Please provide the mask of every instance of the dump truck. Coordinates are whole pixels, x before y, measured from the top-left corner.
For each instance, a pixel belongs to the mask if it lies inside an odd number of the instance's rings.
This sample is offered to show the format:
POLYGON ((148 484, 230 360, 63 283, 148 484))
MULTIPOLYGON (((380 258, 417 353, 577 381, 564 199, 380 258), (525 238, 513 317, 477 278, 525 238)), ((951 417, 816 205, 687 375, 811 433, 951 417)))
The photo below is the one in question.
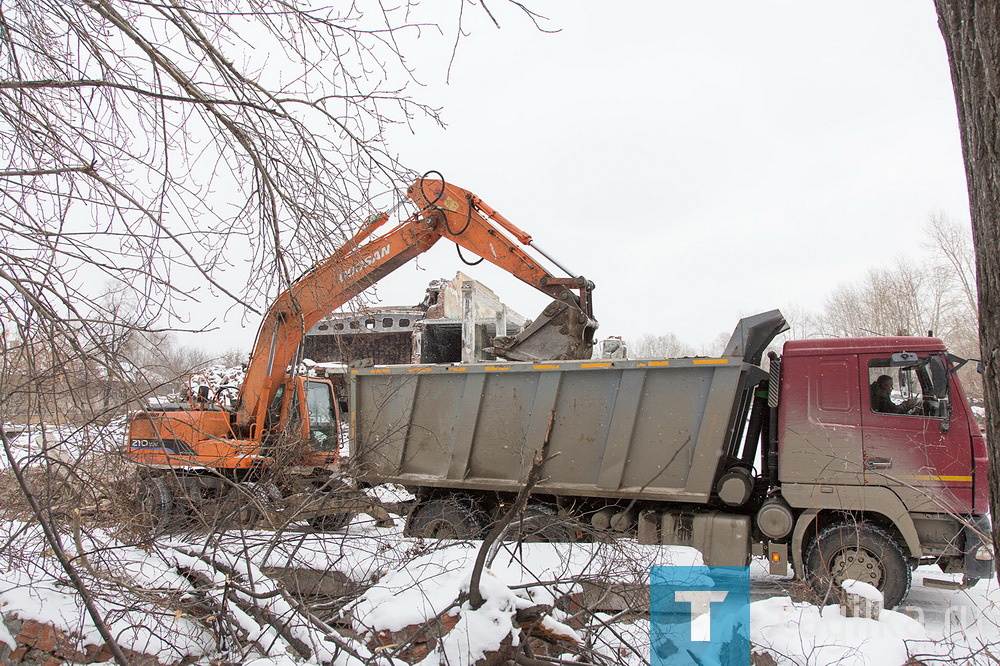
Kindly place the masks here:
POLYGON ((964 573, 963 586, 992 575, 985 443, 955 371, 964 363, 933 336, 792 340, 784 343, 781 355, 764 351, 787 326, 778 310, 742 319, 720 357, 649 360, 582 360, 538 363, 500 362, 439 366, 391 366, 352 370, 350 393, 353 462, 364 484, 397 483, 411 489, 416 496, 407 527, 416 536, 474 538, 508 509, 534 470, 539 472, 522 520, 541 541, 580 538, 584 527, 635 537, 642 543, 698 547, 709 566, 743 566, 754 551, 767 556, 774 573, 786 574, 788 564, 821 594, 848 577, 879 587, 887 607, 897 606, 909 592, 913 567, 936 562, 945 573, 964 573))

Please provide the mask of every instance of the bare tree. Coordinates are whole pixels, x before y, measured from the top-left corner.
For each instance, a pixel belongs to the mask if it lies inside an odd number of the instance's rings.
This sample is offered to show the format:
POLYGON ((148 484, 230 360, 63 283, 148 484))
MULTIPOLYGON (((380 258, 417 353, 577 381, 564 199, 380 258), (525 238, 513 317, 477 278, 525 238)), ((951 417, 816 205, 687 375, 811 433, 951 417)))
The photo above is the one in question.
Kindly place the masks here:
POLYGON ((859 285, 843 284, 828 297, 822 320, 822 326, 826 334, 836 336, 924 335, 930 330, 939 331, 943 322, 947 287, 938 270, 907 259, 899 258, 891 269, 871 268, 859 285))
POLYGON ((694 355, 694 349, 681 341, 673 332, 664 334, 645 334, 635 340, 628 342, 629 356, 636 359, 657 358, 673 358, 694 355))
MULTIPOLYGON (((984 389, 989 449, 991 512, 995 517, 1000 514, 1000 448, 994 444, 1000 440, 1000 144, 997 140, 997 111, 1000 91, 1000 6, 994 3, 977 3, 972 0, 934 0, 951 67, 969 194, 977 277, 980 345, 984 369, 984 389)), ((1000 567, 1000 526, 995 520, 993 530, 995 562, 1000 567)))
POLYGON ((128 287, 149 321, 177 313, 193 299, 170 279, 186 270, 197 272, 208 285, 248 308, 344 239, 343 224, 371 212, 371 193, 391 189, 404 171, 385 147, 382 133, 391 122, 405 122, 420 113, 437 119, 437 111, 410 99, 405 90, 406 65, 397 45, 407 31, 426 27, 409 21, 405 6, 374 19, 356 4, 344 9, 314 9, 303 3, 234 2, 215 0, 187 3, 31 0, 4 4, 0 18, 0 129, 3 139, 3 201, 0 212, 5 241, 0 261, 0 288, 15 320, 28 310, 57 319, 88 321, 99 288, 109 277, 128 287), (219 274, 233 263, 230 253, 249 263, 247 274, 256 277, 235 288, 219 274))
POLYGON ((781 336, 782 339, 805 339, 819 336, 821 326, 815 313, 797 304, 793 304, 781 306, 781 311, 785 318, 789 326, 789 331, 781 336))
POLYGON ((720 331, 711 341, 700 346, 696 353, 705 356, 717 356, 722 354, 731 338, 732 332, 720 331))
MULTIPOLYGON (((400 185, 412 176, 386 145, 386 129, 424 116, 439 122, 438 110, 409 96, 415 75, 405 56, 417 41, 440 35, 455 53, 458 39, 467 35, 474 5, 483 21, 495 18, 483 4, 463 1, 445 13, 410 2, 390 6, 377 2, 324 6, 302 0, 13 0, 0 4, 0 412, 0 421, 71 423, 77 429, 99 421, 199 359, 170 359, 168 330, 203 328, 188 316, 202 294, 222 295, 253 319, 275 291, 287 287, 304 269, 342 244, 354 225, 395 199, 400 185), (153 362, 158 354, 165 370, 128 395, 94 401, 89 387, 105 388, 136 377, 137 362, 153 362)), ((19 457, 2 433, 7 459, 51 547, 86 600, 86 585, 64 553, 65 524, 32 488, 20 465, 41 459, 19 457)), ((509 3, 514 13, 536 18, 519 3, 509 3)))
MULTIPOLYGON (((873 267, 859 283, 840 285, 828 298, 822 311, 814 316, 792 308, 793 330, 790 338, 825 336, 860 336, 925 335, 929 332, 943 339, 951 351, 965 357, 978 357, 978 319, 971 237, 942 213, 934 213, 927 223, 925 244, 929 257, 919 259, 898 257, 891 268, 873 267)), ((960 373, 970 399, 977 403, 982 397, 982 382, 974 366, 966 366, 960 373)))
MULTIPOLYGON (((933 257, 935 273, 949 286, 945 296, 945 319, 939 332, 952 352, 967 358, 978 358, 980 354, 978 298, 976 283, 976 264, 970 227, 958 225, 941 212, 933 213, 926 228, 927 246, 933 257)), ((975 363, 962 368, 959 373, 968 396, 978 406, 982 404, 983 394, 983 381, 975 363)))
POLYGON ((979 317, 975 257, 970 228, 957 225, 940 211, 931 215, 926 229, 927 245, 936 263, 937 272, 949 285, 947 309, 951 322, 949 344, 956 353, 972 356, 979 356, 978 323, 979 317))

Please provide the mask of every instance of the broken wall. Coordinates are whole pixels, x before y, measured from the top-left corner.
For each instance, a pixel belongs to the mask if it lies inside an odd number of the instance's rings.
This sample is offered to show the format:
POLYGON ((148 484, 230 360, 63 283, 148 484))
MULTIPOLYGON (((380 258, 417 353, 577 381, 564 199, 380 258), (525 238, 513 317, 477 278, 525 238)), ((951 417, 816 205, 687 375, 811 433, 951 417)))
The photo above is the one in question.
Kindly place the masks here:
POLYGON ((375 308, 361 313, 335 313, 325 318, 308 332, 303 343, 304 357, 322 363, 349 363, 369 358, 376 365, 466 362, 493 359, 482 350, 490 345, 495 334, 514 334, 522 330, 526 321, 524 317, 507 307, 491 289, 460 271, 452 280, 434 280, 428 285, 423 302, 414 308, 398 307, 375 308))

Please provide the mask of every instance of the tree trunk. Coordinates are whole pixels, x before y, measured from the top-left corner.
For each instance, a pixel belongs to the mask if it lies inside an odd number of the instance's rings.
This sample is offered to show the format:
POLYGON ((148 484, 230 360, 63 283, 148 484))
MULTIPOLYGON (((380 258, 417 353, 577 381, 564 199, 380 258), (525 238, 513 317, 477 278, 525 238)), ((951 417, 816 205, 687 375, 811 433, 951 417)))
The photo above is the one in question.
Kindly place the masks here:
POLYGON ((983 376, 990 473, 990 502, 993 521, 994 563, 1000 564, 997 548, 1000 511, 1000 132, 998 112, 1000 108, 1000 3, 969 0, 934 0, 949 59, 957 106, 969 195, 977 269, 980 344, 984 370, 983 376))

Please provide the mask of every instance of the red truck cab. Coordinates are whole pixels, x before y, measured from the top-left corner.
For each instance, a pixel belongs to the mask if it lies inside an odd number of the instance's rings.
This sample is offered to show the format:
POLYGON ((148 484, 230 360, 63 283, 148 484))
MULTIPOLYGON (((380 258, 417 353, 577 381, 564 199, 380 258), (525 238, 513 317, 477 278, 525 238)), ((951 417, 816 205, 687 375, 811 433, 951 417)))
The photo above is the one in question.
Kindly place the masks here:
POLYGON ((811 540, 840 516, 862 517, 895 538, 911 566, 936 560, 946 572, 963 572, 974 580, 991 574, 992 564, 982 533, 989 534, 986 444, 955 371, 965 362, 949 353, 940 339, 925 336, 800 340, 785 342, 781 359, 777 431, 777 480, 781 495, 797 512, 792 552, 807 553, 811 540))

